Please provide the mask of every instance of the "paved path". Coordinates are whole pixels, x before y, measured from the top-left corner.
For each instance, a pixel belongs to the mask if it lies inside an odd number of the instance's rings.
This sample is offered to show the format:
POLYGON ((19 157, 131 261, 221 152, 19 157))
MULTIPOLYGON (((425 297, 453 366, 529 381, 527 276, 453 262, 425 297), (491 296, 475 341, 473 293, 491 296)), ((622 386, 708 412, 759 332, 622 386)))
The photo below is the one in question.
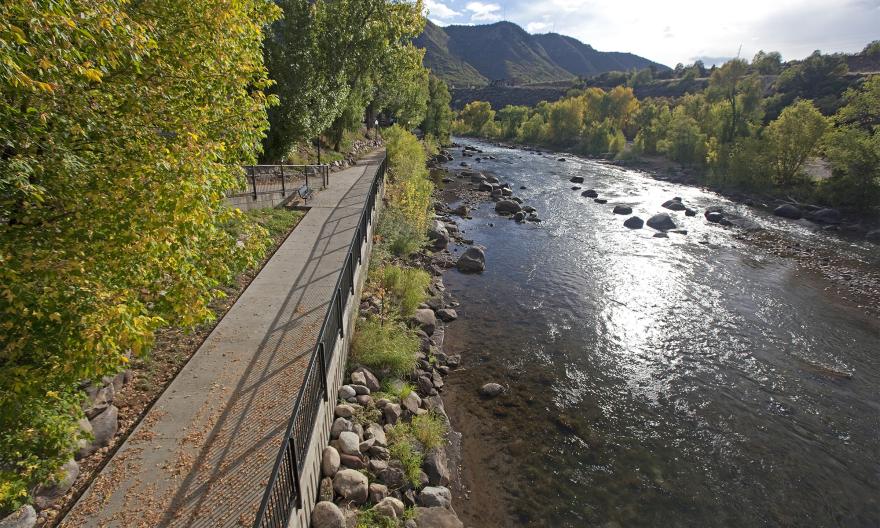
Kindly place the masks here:
POLYGON ((300 383, 375 173, 384 153, 378 151, 354 167, 331 174, 328 189, 315 194, 307 214, 190 360, 64 520, 61 526, 176 527, 250 527, 270 475, 300 383))

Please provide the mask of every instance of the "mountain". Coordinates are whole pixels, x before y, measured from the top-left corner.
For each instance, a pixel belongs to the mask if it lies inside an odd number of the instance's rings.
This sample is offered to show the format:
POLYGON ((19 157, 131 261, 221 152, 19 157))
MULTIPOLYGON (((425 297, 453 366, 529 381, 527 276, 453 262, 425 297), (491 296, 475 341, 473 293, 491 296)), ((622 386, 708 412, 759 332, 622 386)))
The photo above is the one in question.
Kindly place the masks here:
POLYGON ((488 25, 440 27, 428 21, 425 30, 415 41, 416 45, 426 50, 425 65, 448 83, 455 86, 484 86, 492 81, 505 80, 517 84, 523 84, 564 80, 579 76, 586 77, 614 70, 625 71, 652 67, 665 71, 667 67, 629 53, 601 52, 571 37, 553 33, 532 35, 514 23, 503 21, 488 25))

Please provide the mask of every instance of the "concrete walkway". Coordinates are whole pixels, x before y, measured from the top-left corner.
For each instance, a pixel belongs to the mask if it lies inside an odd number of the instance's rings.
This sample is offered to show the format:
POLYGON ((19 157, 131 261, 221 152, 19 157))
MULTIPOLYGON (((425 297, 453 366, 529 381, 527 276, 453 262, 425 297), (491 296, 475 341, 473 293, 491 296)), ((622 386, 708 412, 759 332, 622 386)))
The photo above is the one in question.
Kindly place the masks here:
POLYGON ((375 173, 384 154, 382 150, 362 160, 359 165, 330 175, 330 186, 310 200, 311 209, 197 351, 63 521, 61 526, 154 527, 251 527, 277 454, 304 372, 375 173))

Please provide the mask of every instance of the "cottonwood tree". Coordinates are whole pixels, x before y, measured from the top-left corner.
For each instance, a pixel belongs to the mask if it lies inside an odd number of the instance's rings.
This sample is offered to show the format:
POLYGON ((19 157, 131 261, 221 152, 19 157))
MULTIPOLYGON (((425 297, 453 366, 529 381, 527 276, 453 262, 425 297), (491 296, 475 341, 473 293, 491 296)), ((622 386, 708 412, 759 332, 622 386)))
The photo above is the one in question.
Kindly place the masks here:
POLYGON ((0 11, 0 314, 0 513, 26 499, 28 490, 51 474, 72 453, 81 397, 76 383, 116 372, 126 364, 129 353, 139 354, 149 348, 155 328, 165 324, 192 325, 210 318, 209 302, 237 269, 257 258, 266 241, 264 232, 246 232, 239 241, 226 227, 241 218, 224 204, 224 192, 239 184, 242 163, 253 162, 266 126, 268 76, 263 64, 261 27, 274 21, 279 10, 267 0, 241 0, 232 4, 215 0, 162 1, 58 0, 51 2, 2 2, 0 11))
POLYGON ((827 129, 828 124, 827 120, 810 101, 801 100, 783 110, 782 114, 768 126, 764 134, 769 160, 775 174, 776 181, 781 185, 790 185, 808 158, 815 153, 819 144, 827 129))
POLYGON ((429 79, 428 90, 429 95, 425 117, 421 127, 425 134, 432 134, 443 145, 450 143, 450 137, 452 124, 453 114, 450 107, 451 97, 446 83, 442 80, 434 75, 430 75, 429 79))

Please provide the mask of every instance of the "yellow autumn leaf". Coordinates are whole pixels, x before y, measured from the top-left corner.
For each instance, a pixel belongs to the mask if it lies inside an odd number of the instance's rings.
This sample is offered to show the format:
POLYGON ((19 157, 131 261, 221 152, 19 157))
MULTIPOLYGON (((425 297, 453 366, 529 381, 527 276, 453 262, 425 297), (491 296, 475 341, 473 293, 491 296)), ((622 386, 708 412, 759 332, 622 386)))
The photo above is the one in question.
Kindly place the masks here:
POLYGON ((101 82, 102 78, 102 74, 99 70, 92 68, 87 68, 82 74, 87 78, 95 82, 101 82))

